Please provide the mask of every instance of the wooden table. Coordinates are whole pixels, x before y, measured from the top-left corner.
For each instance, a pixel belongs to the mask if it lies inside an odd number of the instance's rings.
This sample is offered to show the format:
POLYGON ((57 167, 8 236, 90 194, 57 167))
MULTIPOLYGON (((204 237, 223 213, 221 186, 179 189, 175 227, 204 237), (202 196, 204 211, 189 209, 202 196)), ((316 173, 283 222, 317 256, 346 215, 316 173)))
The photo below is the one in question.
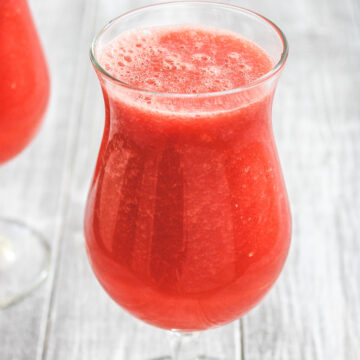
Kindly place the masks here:
MULTIPOLYGON (((360 106, 360 4, 358 0, 273 0, 232 1, 260 12, 277 23, 286 33, 290 43, 290 57, 279 86, 274 106, 274 127, 292 206, 294 224, 293 241, 289 259, 281 277, 272 291, 258 307, 242 319, 224 328, 208 332, 201 343, 202 350, 225 359, 260 360, 360 360, 360 106)), ((50 65, 52 80, 52 96, 45 123, 39 135, 24 153, 0 169, 0 214, 25 220, 43 233, 51 244, 53 264, 51 274, 44 286, 21 303, 0 312, 0 360, 140 360, 167 353, 169 348, 163 333, 132 318, 111 301, 95 280, 85 255, 82 227, 84 205, 102 133, 104 114, 103 100, 97 80, 88 60, 88 48, 93 35, 110 19, 126 10, 150 3, 138 0, 30 0, 50 65)))

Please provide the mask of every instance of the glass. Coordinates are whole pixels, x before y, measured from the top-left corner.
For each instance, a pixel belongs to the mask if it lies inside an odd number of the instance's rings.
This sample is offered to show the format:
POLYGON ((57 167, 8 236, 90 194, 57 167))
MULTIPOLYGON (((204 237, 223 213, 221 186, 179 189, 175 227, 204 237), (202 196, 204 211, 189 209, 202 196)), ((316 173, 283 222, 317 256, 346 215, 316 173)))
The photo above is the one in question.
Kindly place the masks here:
MULTIPOLYGON (((49 76, 47 66, 43 52, 32 18, 28 5, 26 0, 1 0, 0 5, 0 105, 0 164, 9 160, 22 151, 37 133, 47 106, 49 95, 49 76)), ((41 235, 20 221, 0 217, 0 308, 9 306, 29 293, 34 289, 46 278, 49 264, 49 248, 41 235)))
MULTIPOLYGON (((271 110, 274 92, 288 53, 286 38, 278 27, 260 15, 236 6, 209 2, 184 1, 154 5, 131 11, 111 21, 93 40, 90 56, 103 91, 106 113, 104 133, 86 208, 85 225, 86 246, 91 265, 101 285, 114 300, 134 316, 148 323, 186 337, 191 333, 226 324, 242 316, 258 303, 273 285, 283 266, 288 252, 291 230, 290 209, 272 131, 271 110), (199 24, 236 32, 260 46, 271 58, 274 64, 271 70, 247 86, 226 91, 196 94, 173 94, 147 91, 130 85, 110 75, 99 63, 99 55, 106 44, 127 30, 175 24, 199 24)), ((183 358, 181 336, 176 336, 174 359, 183 358)))

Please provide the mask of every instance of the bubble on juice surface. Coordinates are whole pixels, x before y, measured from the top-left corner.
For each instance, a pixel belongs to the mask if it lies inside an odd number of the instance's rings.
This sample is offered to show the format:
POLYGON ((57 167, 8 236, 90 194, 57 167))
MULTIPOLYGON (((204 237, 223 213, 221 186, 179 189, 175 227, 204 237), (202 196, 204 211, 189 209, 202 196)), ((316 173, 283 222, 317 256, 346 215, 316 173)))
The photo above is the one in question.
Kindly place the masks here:
POLYGON ((210 58, 212 57, 206 54, 198 53, 193 55, 192 56, 192 60, 196 63, 204 65, 208 64, 212 64, 214 63, 214 59, 210 58))

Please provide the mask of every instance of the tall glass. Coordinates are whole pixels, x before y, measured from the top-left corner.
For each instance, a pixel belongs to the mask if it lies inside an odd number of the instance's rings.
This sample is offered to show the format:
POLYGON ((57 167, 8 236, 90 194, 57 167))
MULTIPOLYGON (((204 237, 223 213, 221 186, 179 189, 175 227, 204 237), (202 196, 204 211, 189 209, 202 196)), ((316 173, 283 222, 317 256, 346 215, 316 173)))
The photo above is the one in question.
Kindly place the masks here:
POLYGON ((116 302, 136 317, 152 325, 185 334, 223 325, 240 317, 257 304, 274 284, 284 264, 288 252, 291 229, 289 205, 272 131, 271 110, 274 92, 288 52, 286 39, 278 27, 263 17, 248 10, 234 6, 210 2, 195 2, 185 1, 148 6, 125 14, 113 20, 94 39, 91 50, 91 59, 103 90, 106 113, 104 134, 86 208, 85 229, 87 251, 93 269, 101 285, 116 302), (106 44, 123 32, 132 29, 174 24, 198 24, 231 30, 258 44, 273 60, 273 69, 249 85, 228 91, 197 94, 172 94, 146 91, 127 84, 109 74, 99 63, 99 55, 106 44))
MULTIPOLYGON (((10 160, 24 149, 36 134, 40 126, 48 103, 50 82, 46 61, 43 52, 31 14, 26 0, 0 0, 0 133, 0 164, 10 160)), ((0 217, 0 308, 5 307, 22 298, 31 291, 44 280, 47 274, 49 262, 49 247, 42 237, 36 231, 19 221, 0 217)), ((0 210, 4 212, 6 204, 0 200, 0 210)))

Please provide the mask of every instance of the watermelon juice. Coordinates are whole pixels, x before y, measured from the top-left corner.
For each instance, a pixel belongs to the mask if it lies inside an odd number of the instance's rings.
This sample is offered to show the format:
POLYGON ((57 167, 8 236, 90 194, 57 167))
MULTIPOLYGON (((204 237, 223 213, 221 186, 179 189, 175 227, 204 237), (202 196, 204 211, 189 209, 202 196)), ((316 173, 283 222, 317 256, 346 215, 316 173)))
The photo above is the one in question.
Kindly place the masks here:
POLYGON ((97 55, 99 76, 105 98, 106 118, 104 135, 86 209, 85 230, 87 249, 91 264, 100 283, 113 299, 133 315, 149 323, 166 329, 201 330, 227 323, 244 314, 262 298, 278 277, 287 256, 291 227, 289 206, 271 128, 271 108, 274 85, 255 84, 273 68, 273 61, 259 46, 235 33, 217 28, 193 25, 176 25, 132 30, 125 32, 105 45, 97 55))
POLYGON ((46 62, 31 14, 26 0, 0 0, 0 114, 0 164, 17 155, 32 139, 39 127, 47 106, 49 94, 50 81, 46 62))

